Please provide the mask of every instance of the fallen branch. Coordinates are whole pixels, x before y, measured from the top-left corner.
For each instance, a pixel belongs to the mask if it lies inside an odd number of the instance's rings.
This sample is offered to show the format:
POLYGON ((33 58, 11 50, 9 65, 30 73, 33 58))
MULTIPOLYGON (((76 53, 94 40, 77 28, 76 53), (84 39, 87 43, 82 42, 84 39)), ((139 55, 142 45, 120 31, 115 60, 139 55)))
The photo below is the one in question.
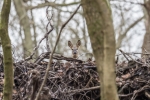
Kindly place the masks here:
POLYGON ((97 86, 93 87, 81 89, 71 90, 72 91, 62 92, 63 93, 74 93, 84 91, 91 90, 100 89, 100 86, 97 86))

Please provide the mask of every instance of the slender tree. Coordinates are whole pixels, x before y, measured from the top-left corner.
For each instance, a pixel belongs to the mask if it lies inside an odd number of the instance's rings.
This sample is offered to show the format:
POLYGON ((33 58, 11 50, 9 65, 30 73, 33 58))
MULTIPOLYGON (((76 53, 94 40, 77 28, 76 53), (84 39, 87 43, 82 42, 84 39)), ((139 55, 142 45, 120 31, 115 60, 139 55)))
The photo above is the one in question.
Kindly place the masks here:
POLYGON ((3 90, 4 100, 12 100, 12 96, 13 82, 13 64, 12 57, 11 48, 11 44, 10 39, 8 33, 8 28, 9 16, 11 4, 11 0, 4 0, 3 3, 2 12, 1 10, 0 25, 0 37, 2 44, 3 51, 4 57, 4 75, 5 73, 4 80, 4 88, 3 90))
POLYGON ((14 1, 14 5, 16 9, 16 11, 20 21, 20 25, 23 27, 24 35, 23 45, 24 49, 24 57, 26 57, 30 55, 33 49, 33 44, 31 32, 30 29, 31 31, 30 25, 31 27, 30 21, 25 8, 23 4, 23 1, 21 0, 12 0, 14 1))
MULTIPOLYGON (((145 28, 146 33, 145 34, 142 47, 142 51, 143 53, 147 52, 150 53, 150 41, 149 43, 150 39, 150 27, 149 29, 150 25, 150 10, 149 12, 150 8, 150 0, 146 1, 147 0, 144 0, 144 5, 145 5, 143 9, 143 12, 145 16, 144 20, 145 28)), ((146 58, 148 57, 150 56, 146 56, 146 58)))
POLYGON ((101 100, 118 100, 117 91, 115 81, 115 41, 114 31, 112 17, 111 13, 111 9, 108 1, 106 0, 81 0, 84 14, 86 21, 90 38, 93 50, 94 55, 95 57, 98 70, 100 76, 101 92, 101 100))

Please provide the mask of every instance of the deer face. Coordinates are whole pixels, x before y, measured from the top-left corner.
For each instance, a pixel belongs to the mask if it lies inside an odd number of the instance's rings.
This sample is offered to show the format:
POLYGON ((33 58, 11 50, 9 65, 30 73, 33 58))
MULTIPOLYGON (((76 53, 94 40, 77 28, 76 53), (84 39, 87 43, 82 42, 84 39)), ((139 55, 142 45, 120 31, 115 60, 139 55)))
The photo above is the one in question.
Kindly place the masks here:
POLYGON ((81 41, 79 39, 76 44, 77 45, 73 45, 70 40, 69 42, 68 40, 68 45, 72 50, 72 52, 73 58, 77 58, 78 54, 78 49, 81 44, 81 41))

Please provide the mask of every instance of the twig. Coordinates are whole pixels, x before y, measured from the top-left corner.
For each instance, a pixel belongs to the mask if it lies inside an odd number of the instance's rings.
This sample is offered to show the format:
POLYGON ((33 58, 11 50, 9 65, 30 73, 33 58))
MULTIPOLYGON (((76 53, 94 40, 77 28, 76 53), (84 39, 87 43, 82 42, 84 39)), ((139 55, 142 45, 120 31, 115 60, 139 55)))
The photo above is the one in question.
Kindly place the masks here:
MULTIPOLYGON (((124 51, 124 54, 128 54, 129 55, 136 54, 149 55, 150 55, 150 53, 143 53, 133 52, 132 54, 130 53, 125 53, 124 51)), ((119 54, 115 55, 118 56, 123 55, 123 54, 119 54)))
MULTIPOLYGON (((46 10, 46 15, 49 22, 48 23, 46 27, 46 31, 48 32, 48 26, 53 27, 53 24, 52 26, 51 22, 53 15, 53 7, 52 10, 52 16, 50 18, 48 13, 50 12, 49 11, 48 8, 51 6, 48 6, 46 10)), ((46 40, 46 44, 48 53, 49 52, 52 51, 50 49, 48 37, 47 35, 46 40)))
POLYGON ((119 95, 124 89, 128 87, 129 83, 127 83, 118 91, 119 95))
POLYGON ((139 62, 134 59, 129 55, 128 55, 131 59, 137 63, 142 64, 143 66, 144 63, 139 62))
POLYGON ((126 56, 124 52, 120 49, 118 50, 123 54, 125 58, 129 61, 129 60, 126 56))
POLYGON ((131 100, 135 100, 136 96, 137 98, 138 93, 148 89, 150 88, 148 85, 146 85, 141 88, 135 91, 134 92, 132 97, 131 100))
POLYGON ((74 2, 66 4, 57 4, 52 2, 48 2, 46 3, 39 4, 35 6, 29 6, 25 9, 30 10, 28 9, 32 10, 30 9, 36 9, 41 8, 47 6, 56 7, 60 6, 61 7, 65 6, 65 7, 78 4, 81 2, 74 2))
POLYGON ((84 91, 91 90, 100 89, 100 86, 96 86, 94 87, 86 88, 82 89, 78 89, 65 92, 66 93, 74 93, 84 91))
POLYGON ((80 7, 80 5, 79 5, 72 15, 70 17, 62 26, 58 35, 55 45, 51 54, 50 55, 49 63, 48 64, 44 78, 44 79, 39 90, 35 99, 36 100, 38 100, 40 93, 42 90, 44 85, 45 85, 47 77, 48 77, 48 74, 49 70, 53 70, 51 69, 50 68, 52 60, 53 54, 55 51, 57 45, 59 41, 61 34, 61 33, 63 29, 67 24, 73 17, 76 13, 80 7))
POLYGON ((129 60, 126 55, 128 55, 131 59, 137 63, 144 65, 142 64, 144 63, 139 62, 134 59, 128 54, 124 55, 126 54, 120 49, 118 50, 123 54, 125 58, 129 61, 129 60))
POLYGON ((112 0, 110 1, 115 1, 120 2, 133 4, 138 5, 143 5, 145 4, 133 2, 131 1, 126 1, 116 0, 112 0))
POLYGON ((130 94, 120 94, 117 96, 121 97, 125 97, 133 95, 133 93, 128 93, 130 94))

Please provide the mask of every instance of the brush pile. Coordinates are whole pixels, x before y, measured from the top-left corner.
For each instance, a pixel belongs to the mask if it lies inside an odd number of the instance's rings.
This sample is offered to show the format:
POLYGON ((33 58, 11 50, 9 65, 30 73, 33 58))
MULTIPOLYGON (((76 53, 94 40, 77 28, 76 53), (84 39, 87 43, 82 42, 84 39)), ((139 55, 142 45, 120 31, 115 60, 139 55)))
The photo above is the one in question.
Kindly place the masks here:
MULTIPOLYGON (((96 68, 94 64, 89 62, 84 63, 83 61, 71 58, 64 57, 57 54, 53 56, 53 60, 51 68, 48 77, 46 81, 46 84, 41 92, 39 100, 90 100, 94 100, 98 98, 100 93, 99 88, 100 85, 98 81, 99 81, 98 73, 96 72, 96 68), (65 62, 61 63, 63 62, 61 61, 67 61, 65 62), (93 89, 90 87, 94 87, 93 89)), ((27 100, 30 98, 32 99, 30 100, 34 100, 43 80, 47 66, 48 62, 44 61, 47 59, 48 61, 49 57, 49 52, 41 54, 33 63, 25 60, 14 63, 14 85, 13 96, 13 100, 27 100)), ((1 90, 0 91, 2 95, 3 78, 4 76, 3 69, 1 69, 1 86, 0 85, 1 90)))
MULTIPOLYGON (((100 100, 100 89, 99 91, 100 85, 99 76, 96 70, 96 67, 95 62, 90 59, 87 61, 78 60, 78 59, 69 58, 56 54, 53 56, 53 60, 46 83, 40 95, 39 100, 100 100)), ((120 100, 150 100, 150 63, 149 65, 150 59, 145 60, 141 59, 140 59, 135 60, 133 59, 128 61, 124 61, 120 63, 116 63, 116 83, 118 88, 118 92, 120 100)), ((32 99, 30 100, 34 100, 43 80, 48 63, 49 56, 49 52, 41 54, 37 59, 33 60, 35 61, 29 62, 32 60, 26 59, 28 60, 24 60, 14 63, 14 83, 13 96, 13 100, 27 100, 30 98, 32 99)), ((4 82, 3 62, 3 58, 1 54, 0 56, 0 100, 2 100, 2 93, 4 82)))
POLYGON ((120 100, 150 100, 150 59, 140 59, 134 60, 130 55, 129 57, 133 59, 132 60, 128 60, 128 62, 123 61, 122 63, 115 65, 117 66, 116 69, 116 81, 118 89, 118 93, 120 98, 120 100))

